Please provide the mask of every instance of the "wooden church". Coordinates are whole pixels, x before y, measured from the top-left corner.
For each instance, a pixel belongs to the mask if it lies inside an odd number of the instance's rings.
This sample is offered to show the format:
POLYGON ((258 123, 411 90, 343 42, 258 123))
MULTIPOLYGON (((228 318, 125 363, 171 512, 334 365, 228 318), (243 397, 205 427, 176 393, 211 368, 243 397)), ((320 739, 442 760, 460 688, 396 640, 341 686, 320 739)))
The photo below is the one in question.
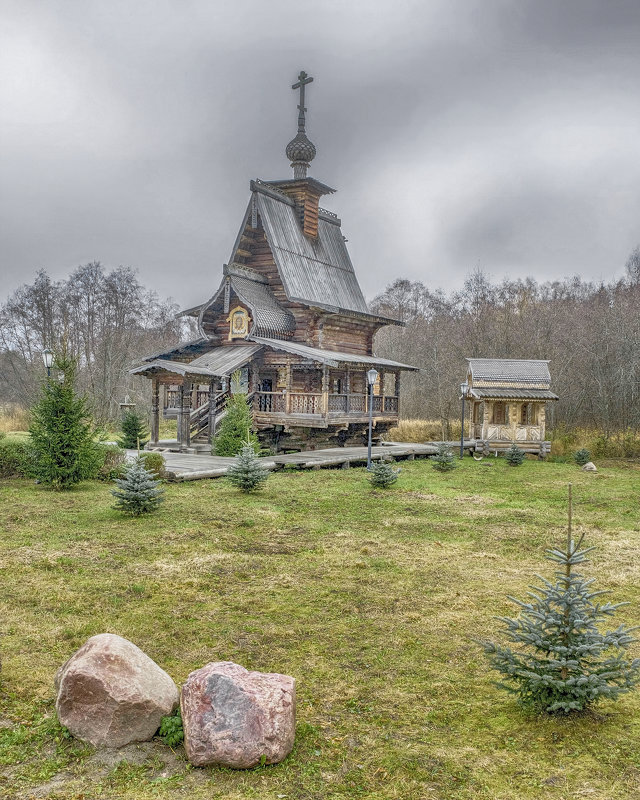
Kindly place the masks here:
POLYGON ((132 372, 152 380, 151 448, 159 446, 159 415, 177 418, 177 441, 164 446, 186 451, 198 443, 211 443, 231 392, 246 392, 252 409, 254 427, 262 442, 277 450, 362 443, 369 422, 367 370, 378 371, 372 398, 373 421, 377 438, 398 421, 401 372, 416 368, 373 355, 374 334, 384 325, 402 325, 399 321, 370 313, 349 256, 338 216, 320 207, 319 199, 335 190, 306 174, 317 150, 305 133, 305 86, 313 80, 302 71, 294 87, 300 94, 297 134, 285 149, 293 170, 292 179, 250 182, 251 197, 218 288, 209 300, 183 313, 197 318, 199 337, 172 350, 147 357, 132 372))

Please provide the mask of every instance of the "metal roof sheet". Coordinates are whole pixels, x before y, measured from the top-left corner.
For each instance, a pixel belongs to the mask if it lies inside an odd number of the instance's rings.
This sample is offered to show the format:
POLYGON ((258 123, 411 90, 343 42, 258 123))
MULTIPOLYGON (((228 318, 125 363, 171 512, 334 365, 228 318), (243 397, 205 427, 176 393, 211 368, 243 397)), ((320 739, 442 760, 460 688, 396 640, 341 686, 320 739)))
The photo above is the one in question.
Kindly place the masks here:
POLYGON ((272 251, 288 298, 310 305, 332 302, 339 308, 364 313, 369 312, 346 247, 339 223, 319 215, 317 238, 313 239, 304 235, 293 203, 285 195, 280 199, 253 183, 254 193, 267 240, 272 251))
POLYGON ((506 381, 541 383, 550 384, 549 361, 545 360, 492 359, 484 358, 467 358, 472 375, 473 380, 506 381))
POLYGON ((313 361, 324 363, 335 368, 341 364, 357 364, 369 366, 379 366, 397 368, 405 370, 418 371, 419 368, 386 359, 334 351, 330 351, 314 348, 295 342, 262 337, 252 336, 251 339, 274 349, 298 355, 313 361))
POLYGON ((558 396, 549 390, 545 389, 523 388, 509 388, 491 387, 477 388, 473 387, 470 394, 477 399, 502 399, 529 400, 559 400, 558 396))

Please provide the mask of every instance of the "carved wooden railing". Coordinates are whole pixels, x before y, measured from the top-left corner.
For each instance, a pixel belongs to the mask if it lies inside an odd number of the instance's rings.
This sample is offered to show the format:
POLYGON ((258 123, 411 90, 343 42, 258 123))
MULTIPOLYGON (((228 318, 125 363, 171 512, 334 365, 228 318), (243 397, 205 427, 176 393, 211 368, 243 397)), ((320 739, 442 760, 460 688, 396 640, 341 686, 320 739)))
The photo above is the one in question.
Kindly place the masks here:
MULTIPOLYGON (((309 393, 291 392, 288 396, 281 392, 256 392, 253 412, 260 414, 279 413, 325 415, 324 397, 322 393, 309 393)), ((326 408, 329 416, 336 415, 351 414, 355 416, 366 416, 369 410, 368 403, 368 396, 363 393, 331 393, 327 395, 326 408)), ((398 411, 398 398, 394 396, 377 396, 373 396, 373 413, 378 415, 382 414, 397 415, 398 411)))

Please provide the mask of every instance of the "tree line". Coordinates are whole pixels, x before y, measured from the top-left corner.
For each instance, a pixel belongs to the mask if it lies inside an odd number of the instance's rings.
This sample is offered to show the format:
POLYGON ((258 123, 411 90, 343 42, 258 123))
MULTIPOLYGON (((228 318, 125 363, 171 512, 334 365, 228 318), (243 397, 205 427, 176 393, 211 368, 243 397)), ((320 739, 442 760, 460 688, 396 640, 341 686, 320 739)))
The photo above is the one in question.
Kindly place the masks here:
POLYGON ((42 353, 45 348, 65 353, 77 361, 77 380, 79 389, 88 395, 96 417, 102 421, 117 418, 120 404, 126 394, 143 403, 146 382, 136 381, 127 373, 133 362, 142 356, 172 346, 189 334, 189 322, 176 317, 179 308, 169 300, 163 300, 143 286, 132 268, 121 267, 108 271, 97 261, 76 268, 66 280, 54 282, 45 270, 40 271, 33 282, 17 289, 0 308, 0 404, 14 403, 28 408, 33 403, 45 374, 42 353))
POLYGON ((640 430, 640 248, 634 250, 627 261, 624 279, 595 283, 576 277, 539 283, 533 279, 492 281, 480 268, 469 273, 461 290, 447 293, 429 288, 422 282, 396 279, 371 304, 373 311, 404 320, 406 327, 386 327, 376 337, 376 354, 421 367, 422 372, 402 375, 402 408, 404 417, 440 419, 446 434, 449 420, 460 416, 460 384, 465 381, 466 357, 550 359, 552 388, 561 400, 548 406, 548 420, 552 426, 561 424, 571 428, 581 426, 597 428, 607 433, 627 429, 640 430))

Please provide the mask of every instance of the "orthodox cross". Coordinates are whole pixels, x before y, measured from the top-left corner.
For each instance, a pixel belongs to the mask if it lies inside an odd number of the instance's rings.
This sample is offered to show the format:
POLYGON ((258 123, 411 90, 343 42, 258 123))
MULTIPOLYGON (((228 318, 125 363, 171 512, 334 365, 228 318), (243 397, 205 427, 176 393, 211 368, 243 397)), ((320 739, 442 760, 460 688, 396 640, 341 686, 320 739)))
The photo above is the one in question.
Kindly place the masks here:
POLYGON ((305 111, 307 110, 304 105, 305 101, 305 85, 313 81, 313 77, 307 76, 306 72, 301 71, 298 77, 298 82, 292 85, 292 89, 300 89, 300 103, 298 106, 299 111, 298 122, 298 132, 305 132, 305 111))

